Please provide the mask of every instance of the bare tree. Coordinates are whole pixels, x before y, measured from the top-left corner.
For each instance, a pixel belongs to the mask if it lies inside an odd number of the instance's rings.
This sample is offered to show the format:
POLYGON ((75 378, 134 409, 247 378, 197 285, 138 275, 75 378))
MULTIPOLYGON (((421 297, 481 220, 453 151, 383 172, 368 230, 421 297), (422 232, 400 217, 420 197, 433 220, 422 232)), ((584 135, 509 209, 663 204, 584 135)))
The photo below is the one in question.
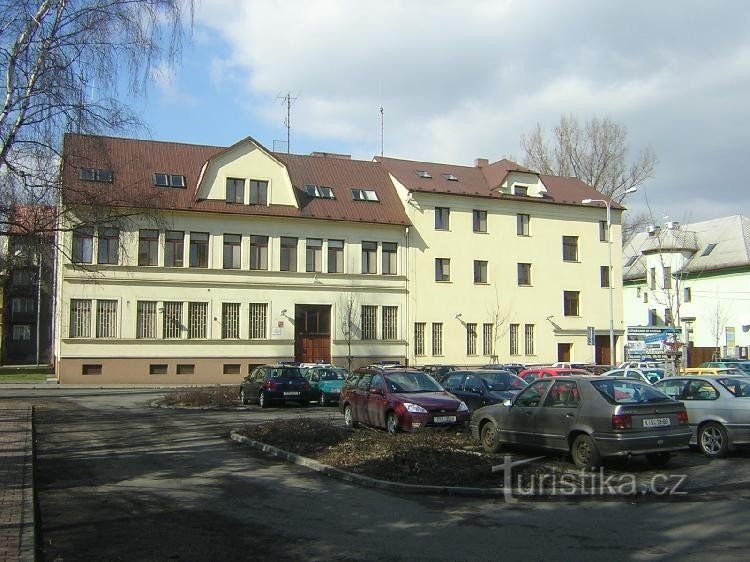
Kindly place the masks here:
POLYGON ((642 212, 637 214, 633 214, 630 212, 623 213, 622 228, 622 241, 624 245, 634 234, 645 231, 648 227, 650 225, 654 224, 652 215, 648 212, 642 212))
POLYGON ((495 297, 495 302, 488 307, 487 311, 490 322, 492 326, 492 343, 493 347, 491 355, 491 360, 494 364, 499 362, 498 345, 502 337, 507 333, 509 325, 508 323, 511 314, 510 307, 503 304, 501 301, 498 290, 496 288, 495 297))
POLYGON ((725 333, 726 327, 729 317, 729 312, 722 302, 720 295, 717 293, 715 300, 715 307, 711 310, 707 311, 709 326, 715 349, 714 354, 714 360, 718 360, 720 354, 720 345, 722 337, 725 333))
POLYGON ((341 324, 342 333, 347 344, 347 370, 351 373, 353 360, 352 351, 352 342, 360 336, 360 310, 359 301, 356 294, 352 292, 347 292, 340 296, 341 324))
MULTIPOLYGON (((17 220, 19 206, 55 205, 59 201, 60 187, 59 175, 63 134, 72 131, 87 134, 110 134, 143 126, 138 118, 120 98, 122 85, 127 84, 127 93, 134 96, 144 93, 153 68, 158 64, 173 64, 179 55, 183 30, 183 10, 188 9, 192 15, 192 0, 0 0, 0 139, 0 235, 11 233, 45 234, 57 229, 59 222, 44 214, 44 221, 17 220)), ((78 207, 96 207, 100 201, 77 200, 78 207)), ((113 211, 89 213, 93 217, 107 216, 111 220, 113 211)))
POLYGON ((573 116, 562 116, 560 122, 552 131, 550 142, 538 123, 533 133, 521 136, 521 146, 525 154, 524 165, 542 174, 577 177, 606 196, 620 203, 624 198, 624 193, 627 189, 640 185, 652 176, 657 162, 655 154, 649 149, 643 150, 632 163, 627 164, 627 128, 606 117, 602 119, 594 117, 582 126, 573 116))

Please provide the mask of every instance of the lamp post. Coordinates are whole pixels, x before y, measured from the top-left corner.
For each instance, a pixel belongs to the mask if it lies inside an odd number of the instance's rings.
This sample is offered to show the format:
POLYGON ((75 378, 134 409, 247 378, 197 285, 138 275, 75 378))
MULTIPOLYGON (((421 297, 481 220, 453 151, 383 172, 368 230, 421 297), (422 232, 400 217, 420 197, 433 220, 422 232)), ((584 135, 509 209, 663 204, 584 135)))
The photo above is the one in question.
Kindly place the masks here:
MULTIPOLYGON (((603 203, 606 207, 607 238, 608 250, 608 278, 609 300, 609 336, 610 364, 615 365, 614 328, 613 293, 612 258, 611 212, 611 199, 596 199, 586 198, 581 201, 582 204, 588 204, 596 202, 603 203)), ((623 196, 637 191, 637 187, 631 187, 623 192, 623 196)))

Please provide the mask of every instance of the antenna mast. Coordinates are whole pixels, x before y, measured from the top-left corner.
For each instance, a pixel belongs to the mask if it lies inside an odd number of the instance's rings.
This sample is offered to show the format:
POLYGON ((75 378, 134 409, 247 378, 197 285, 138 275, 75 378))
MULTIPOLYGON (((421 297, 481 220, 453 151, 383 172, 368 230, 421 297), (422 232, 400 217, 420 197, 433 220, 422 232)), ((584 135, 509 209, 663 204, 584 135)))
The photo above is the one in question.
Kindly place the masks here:
POLYGON ((379 107, 380 115, 380 123, 381 129, 380 133, 381 149, 381 157, 383 157, 384 153, 384 109, 382 105, 379 107))
POLYGON ((281 102, 286 103, 287 110, 287 114, 285 119, 283 123, 287 130, 287 154, 291 153, 290 152, 290 142, 291 120, 291 107, 292 101, 297 100, 298 96, 292 97, 289 91, 285 96, 277 95, 277 99, 283 101, 281 102))

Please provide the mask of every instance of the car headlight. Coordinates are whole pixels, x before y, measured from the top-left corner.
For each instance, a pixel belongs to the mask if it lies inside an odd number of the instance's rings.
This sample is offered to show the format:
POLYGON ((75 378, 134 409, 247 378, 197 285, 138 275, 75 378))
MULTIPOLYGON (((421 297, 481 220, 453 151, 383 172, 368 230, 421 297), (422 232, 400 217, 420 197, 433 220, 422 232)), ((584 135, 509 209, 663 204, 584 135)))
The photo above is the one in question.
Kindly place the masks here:
POLYGON ((404 406, 408 412, 417 413, 427 413, 427 410, 417 404, 405 402, 404 406))
POLYGON ((468 408, 466 404, 462 401, 461 401, 457 409, 458 412, 463 412, 468 411, 468 408))

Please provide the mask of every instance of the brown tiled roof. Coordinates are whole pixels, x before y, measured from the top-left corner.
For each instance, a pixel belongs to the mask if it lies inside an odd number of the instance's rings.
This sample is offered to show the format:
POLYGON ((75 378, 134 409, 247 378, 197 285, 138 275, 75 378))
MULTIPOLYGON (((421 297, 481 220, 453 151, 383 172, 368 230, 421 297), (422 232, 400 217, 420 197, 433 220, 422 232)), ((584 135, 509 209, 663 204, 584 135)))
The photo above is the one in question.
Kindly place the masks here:
MULTIPOLYGON (((64 201, 69 204, 93 202, 116 206, 234 214, 305 218, 402 225, 410 224, 403 207, 387 174, 378 163, 336 158, 272 154, 286 166, 294 188, 299 207, 288 205, 254 206, 228 203, 223 200, 198 200, 195 196, 202 167, 228 148, 157 141, 66 134, 65 138, 63 171, 64 201), (161 188, 153 186, 153 173, 185 175, 186 188, 161 188), (95 168, 113 170, 112 183, 79 180, 79 168, 95 168), (301 188, 310 182, 333 187, 336 199, 318 199, 307 196, 301 188), (365 188, 374 190, 378 194, 379 202, 353 201, 350 188, 365 188)), ((239 142, 256 142, 249 138, 239 142)))

